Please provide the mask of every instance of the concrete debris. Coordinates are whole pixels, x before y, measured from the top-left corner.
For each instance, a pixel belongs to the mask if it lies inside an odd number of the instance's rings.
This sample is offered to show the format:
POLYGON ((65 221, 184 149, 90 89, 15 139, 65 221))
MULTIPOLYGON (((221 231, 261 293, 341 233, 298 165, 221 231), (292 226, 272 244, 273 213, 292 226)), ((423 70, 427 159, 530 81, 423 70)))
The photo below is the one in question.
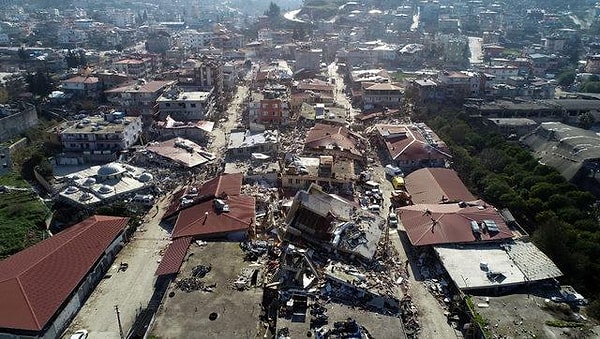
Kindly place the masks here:
POLYGON ((405 333, 408 338, 417 338, 420 330, 420 325, 418 319, 418 311, 411 298, 410 295, 407 295, 400 300, 401 317, 404 327, 405 333))
POLYGON ((201 278, 205 277, 207 273, 211 271, 212 267, 213 266, 209 266, 199 265, 192 269, 192 276, 196 278, 201 278))
POLYGON ((188 277, 177 281, 176 280, 175 287, 187 293, 200 290, 204 292, 212 292, 217 285, 216 283, 212 284, 207 284, 199 278, 193 277, 188 277))

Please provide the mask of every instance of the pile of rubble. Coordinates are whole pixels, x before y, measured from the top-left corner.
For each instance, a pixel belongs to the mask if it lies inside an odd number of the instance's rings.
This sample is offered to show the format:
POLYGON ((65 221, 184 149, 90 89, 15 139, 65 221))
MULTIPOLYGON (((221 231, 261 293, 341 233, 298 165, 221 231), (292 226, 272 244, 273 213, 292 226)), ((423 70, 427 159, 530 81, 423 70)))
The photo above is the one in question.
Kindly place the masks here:
POLYGON ((418 311, 411 298, 408 294, 400 300, 400 306, 401 318, 407 338, 417 338, 420 330, 420 325, 418 319, 418 311))
POLYGON ((193 277, 188 277, 177 281, 176 280, 175 287, 187 293, 200 290, 204 292, 211 292, 217 287, 216 283, 212 284, 207 284, 199 278, 193 277))
POLYGON ((192 269, 192 277, 197 278, 202 278, 206 276, 206 274, 210 272, 212 268, 212 266, 197 265, 197 266, 192 269))
POLYGON ((448 289, 448 282, 444 279, 427 279, 422 282, 428 290, 438 301, 442 307, 447 307, 451 300, 451 295, 448 289))
POLYGON ((243 268, 241 272, 238 276, 236 280, 232 280, 229 284, 230 288, 236 290, 241 291, 249 289, 251 287, 255 287, 259 285, 260 277, 261 270, 259 269, 263 264, 253 264, 249 267, 243 268))

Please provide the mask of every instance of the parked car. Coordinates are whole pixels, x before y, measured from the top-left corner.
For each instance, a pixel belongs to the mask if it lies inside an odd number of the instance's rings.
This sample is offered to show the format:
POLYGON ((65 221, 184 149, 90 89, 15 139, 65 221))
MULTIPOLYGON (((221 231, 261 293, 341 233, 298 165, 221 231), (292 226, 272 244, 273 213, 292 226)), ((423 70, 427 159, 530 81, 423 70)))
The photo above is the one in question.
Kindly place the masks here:
POLYGON ((385 174, 392 177, 397 176, 403 177, 404 175, 403 171, 398 167, 391 164, 389 164, 384 167, 385 174))
POLYGON ((77 330, 73 335, 71 335, 70 339, 86 339, 88 336, 88 331, 85 329, 79 329, 81 330, 77 330))
POLYGON ((388 221, 389 227, 394 228, 396 228, 398 225, 398 218, 396 213, 392 212, 390 212, 388 216, 388 221))

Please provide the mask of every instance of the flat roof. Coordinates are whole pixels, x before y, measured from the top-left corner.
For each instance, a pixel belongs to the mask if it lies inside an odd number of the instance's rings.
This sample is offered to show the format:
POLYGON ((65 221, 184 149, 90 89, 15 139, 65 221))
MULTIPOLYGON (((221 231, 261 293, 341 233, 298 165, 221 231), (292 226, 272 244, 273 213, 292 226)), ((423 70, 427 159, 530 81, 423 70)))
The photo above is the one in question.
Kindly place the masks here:
POLYGON ((233 149, 249 147, 266 144, 276 144, 278 141, 278 130, 267 130, 263 132, 257 133, 253 133, 248 130, 244 132, 234 132, 230 134, 228 149, 233 149))
POLYGON ((216 157, 207 151, 199 145, 189 140, 177 137, 163 142, 154 142, 145 147, 147 151, 154 153, 170 160, 182 166, 189 168, 195 167, 210 162, 216 157))
POLYGON ((175 96, 173 96, 168 93, 164 93, 155 101, 160 102, 170 102, 189 101, 193 101, 206 102, 209 98, 212 92, 198 91, 187 91, 185 92, 180 92, 175 96))
POLYGON ((481 289, 522 284, 528 282, 560 277, 562 273, 551 260, 531 243, 527 243, 520 241, 511 241, 506 243, 486 244, 476 244, 457 247, 451 245, 435 246, 434 248, 443 265, 456 285, 462 290, 481 289))
POLYGON ((119 133, 126 129, 128 125, 136 120, 136 119, 141 121, 141 117, 128 117, 128 116, 117 119, 119 122, 112 122, 106 121, 103 117, 94 116, 75 121, 66 122, 58 128, 62 128, 60 134, 70 134, 89 133, 98 134, 119 133))

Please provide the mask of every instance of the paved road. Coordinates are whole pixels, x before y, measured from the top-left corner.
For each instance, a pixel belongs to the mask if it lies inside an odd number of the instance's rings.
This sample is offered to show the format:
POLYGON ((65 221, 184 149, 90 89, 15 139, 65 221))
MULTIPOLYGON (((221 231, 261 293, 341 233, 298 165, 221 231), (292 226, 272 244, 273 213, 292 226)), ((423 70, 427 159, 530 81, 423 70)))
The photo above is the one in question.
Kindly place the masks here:
POLYGON ((346 108, 346 109, 349 114, 349 118, 353 119, 356 115, 361 114, 359 110, 353 108, 350 102, 344 92, 345 87, 344 80, 342 76, 337 70, 337 64, 334 62, 328 65, 328 73, 329 77, 335 81, 334 99, 335 103, 342 107, 346 108))
MULTIPOLYGON (((418 338, 430 338, 434 339, 441 338, 456 338, 454 330, 448 325, 445 311, 440 305, 436 298, 430 293, 421 281, 415 280, 416 272, 410 271, 408 292, 419 312, 419 321, 422 328, 418 338)), ((372 170, 374 180, 380 183, 380 188, 383 192, 384 200, 381 207, 381 213, 382 217, 387 218, 389 213, 389 197, 393 189, 390 181, 386 179, 384 170, 382 166, 374 166, 372 170)), ((400 238, 397 230, 390 230, 390 241, 399 254, 399 259, 403 262, 410 258, 407 251, 406 251, 400 238)), ((411 263, 409 270, 417 267, 414 258, 410 257, 411 263)))
POLYGON ((219 157, 224 157, 225 155, 228 143, 228 136, 231 130, 235 128, 241 121, 242 112, 244 108, 244 100, 248 92, 248 87, 244 85, 237 86, 237 91, 227 109, 226 116, 229 118, 225 121, 219 122, 217 127, 213 132, 214 137, 209 147, 210 151, 214 153, 219 157))
POLYGON ((134 322, 137 310, 146 306, 153 292, 153 285, 155 280, 154 273, 158 265, 158 261, 161 257, 159 252, 169 244, 169 234, 158 225, 168 203, 167 199, 159 200, 157 207, 152 208, 146 216, 142 225, 134 235, 133 239, 118 253, 113 265, 107 273, 108 278, 101 281, 72 322, 65 336, 67 338, 76 330, 84 328, 88 330, 90 339, 120 338, 115 309, 115 305, 118 305, 125 335, 134 322), (129 265, 127 270, 119 273, 118 268, 121 262, 125 262, 129 265))

